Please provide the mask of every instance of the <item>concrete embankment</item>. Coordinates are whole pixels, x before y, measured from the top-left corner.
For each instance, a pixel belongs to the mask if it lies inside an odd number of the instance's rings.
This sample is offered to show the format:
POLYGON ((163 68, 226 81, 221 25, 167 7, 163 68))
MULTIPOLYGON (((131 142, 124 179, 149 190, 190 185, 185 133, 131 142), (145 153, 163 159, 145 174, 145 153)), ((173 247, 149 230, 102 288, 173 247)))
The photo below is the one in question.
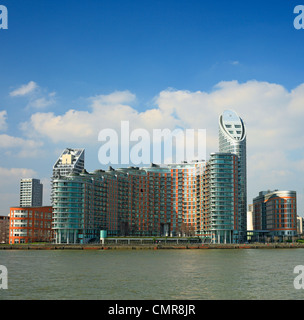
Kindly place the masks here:
POLYGON ((118 244, 85 244, 87 245, 80 244, 12 244, 0 244, 0 250, 146 250, 179 249, 273 249, 300 248, 304 248, 304 243, 272 243, 264 244, 260 243, 250 244, 192 244, 190 243, 181 245, 177 244, 138 244, 134 245, 118 244))

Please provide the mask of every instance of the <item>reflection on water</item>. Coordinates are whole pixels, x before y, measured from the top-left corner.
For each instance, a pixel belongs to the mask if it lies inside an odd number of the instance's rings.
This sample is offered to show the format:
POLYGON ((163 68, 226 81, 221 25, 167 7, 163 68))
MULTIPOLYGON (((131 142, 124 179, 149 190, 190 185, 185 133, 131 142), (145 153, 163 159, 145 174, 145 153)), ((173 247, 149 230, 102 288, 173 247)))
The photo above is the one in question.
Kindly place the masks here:
POLYGON ((304 289, 296 290, 293 285, 294 276, 293 270, 296 265, 304 265, 304 249, 231 249, 197 250, 118 250, 96 251, 0 251, 0 265, 5 265, 8 270, 8 290, 0 290, 0 299, 108 299, 112 300, 159 299, 165 300, 174 299, 200 300, 207 299, 304 299, 304 289))

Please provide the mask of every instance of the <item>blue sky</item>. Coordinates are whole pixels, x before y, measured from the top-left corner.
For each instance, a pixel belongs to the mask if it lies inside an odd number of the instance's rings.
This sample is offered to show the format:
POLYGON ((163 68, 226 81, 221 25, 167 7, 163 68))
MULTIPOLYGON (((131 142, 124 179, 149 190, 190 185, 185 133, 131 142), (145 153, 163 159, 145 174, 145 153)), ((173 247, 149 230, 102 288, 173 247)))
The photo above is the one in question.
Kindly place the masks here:
POLYGON ((304 61, 300 58, 303 47, 303 34, 293 28, 295 1, 208 1, 196 0, 154 1, 150 0, 132 1, 47 1, 24 1, 20 0, 8 1, 2 0, 1 4, 6 4, 9 10, 9 30, 1 33, 1 51, 2 69, 1 86, 2 90, 34 79, 43 86, 57 91, 67 98, 78 99, 80 91, 84 96, 126 89, 136 92, 145 100, 167 87, 194 90, 209 89, 219 81, 236 79, 243 81, 253 78, 259 80, 276 81, 291 89, 302 81, 300 70, 303 66, 304 61), (236 69, 228 62, 238 61, 242 64, 236 69))
POLYGON ((260 190, 269 188, 292 189, 298 192, 299 215, 303 215, 304 190, 297 178, 303 173, 302 167, 304 154, 301 142, 296 139, 301 130, 298 120, 302 115, 301 111, 304 62, 304 30, 297 30, 293 27, 294 7, 301 3, 294 1, 235 1, 171 0, 111 1, 0 0, 9 9, 8 30, 0 30, 0 59, 1 63, 0 90, 0 140, 0 178, 0 214, 7 215, 9 206, 18 204, 19 176, 32 174, 46 182, 46 205, 48 201, 48 179, 51 174, 51 168, 63 147, 86 147, 86 164, 88 170, 95 170, 99 165, 97 157, 98 148, 96 132, 106 125, 100 111, 96 112, 95 104, 108 116, 120 121, 135 117, 134 123, 144 126, 149 120, 148 110, 153 110, 162 116, 150 120, 155 125, 174 127, 177 122, 189 127, 199 125, 197 121, 201 118, 201 127, 207 129, 207 138, 211 142, 210 151, 217 151, 217 118, 222 109, 228 107, 235 108, 254 133, 259 132, 267 125, 269 131, 264 135, 252 134, 248 147, 248 166, 249 202, 260 190), (94 129, 92 135, 73 131, 72 126, 79 124, 79 119, 83 119, 83 123, 94 129), (113 97, 114 92, 119 105, 105 105, 101 97, 113 97), (260 154, 270 149, 272 154, 260 164, 260 154), (60 119, 66 120, 69 127, 57 126, 60 119), (192 119, 183 111, 193 108, 192 119), (97 114, 101 116, 99 128, 95 121, 97 114), (202 109, 197 109, 197 101, 202 101, 202 109), (185 98, 186 104, 180 104, 181 97, 185 98), (284 130, 279 129, 283 121, 285 125, 284 130), (288 161, 292 162, 292 171, 288 166, 288 161), (262 139, 264 144, 258 149, 262 139), (23 87, 26 91, 17 91, 23 87))

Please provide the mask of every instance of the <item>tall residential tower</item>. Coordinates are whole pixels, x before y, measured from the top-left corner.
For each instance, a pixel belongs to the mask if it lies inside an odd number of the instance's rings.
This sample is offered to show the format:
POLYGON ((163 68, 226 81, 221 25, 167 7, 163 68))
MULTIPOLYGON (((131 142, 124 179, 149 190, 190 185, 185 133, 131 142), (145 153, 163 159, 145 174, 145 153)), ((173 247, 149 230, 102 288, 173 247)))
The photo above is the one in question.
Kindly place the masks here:
POLYGON ((236 112, 229 110, 225 110, 219 118, 219 152, 236 154, 238 156, 239 182, 240 187, 239 194, 239 214, 238 218, 239 232, 239 241, 246 241, 247 219, 247 177, 246 154, 246 128, 242 119, 238 116, 236 112))
POLYGON ((41 184, 39 179, 27 178, 23 179, 21 179, 20 184, 20 207, 33 207, 37 206, 38 207, 42 206, 43 196, 43 185, 41 184))

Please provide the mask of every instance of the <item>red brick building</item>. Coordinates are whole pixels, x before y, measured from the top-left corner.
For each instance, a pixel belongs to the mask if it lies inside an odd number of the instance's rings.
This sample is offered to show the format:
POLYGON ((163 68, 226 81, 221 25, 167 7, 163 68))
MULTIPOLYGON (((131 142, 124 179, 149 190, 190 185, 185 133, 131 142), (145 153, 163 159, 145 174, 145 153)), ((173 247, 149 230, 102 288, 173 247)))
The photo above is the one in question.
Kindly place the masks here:
POLYGON ((261 191, 257 197, 253 199, 253 224, 254 230, 268 230, 271 236, 282 237, 291 237, 297 235, 297 216, 296 191, 282 191, 276 190, 272 191, 268 190, 269 191, 261 191))
POLYGON ((10 210, 9 242, 11 244, 21 243, 42 242, 50 242, 52 238, 52 206, 44 206, 42 207, 11 207, 10 210))

